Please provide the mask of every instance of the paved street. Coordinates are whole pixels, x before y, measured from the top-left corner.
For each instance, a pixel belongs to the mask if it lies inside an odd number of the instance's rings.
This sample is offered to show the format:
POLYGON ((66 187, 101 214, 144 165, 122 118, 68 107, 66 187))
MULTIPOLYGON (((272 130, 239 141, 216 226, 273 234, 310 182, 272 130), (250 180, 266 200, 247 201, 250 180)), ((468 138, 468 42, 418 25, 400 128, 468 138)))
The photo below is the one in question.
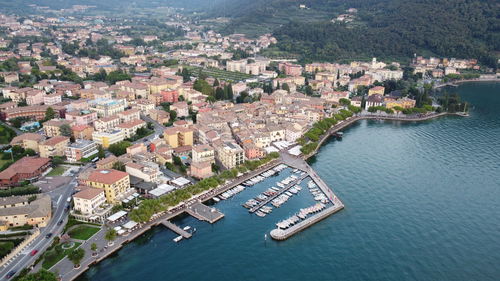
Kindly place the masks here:
POLYGON ((24 248, 22 252, 8 262, 5 266, 0 269, 0 279, 4 279, 9 271, 14 270, 18 272, 24 268, 32 265, 38 257, 40 255, 51 245, 53 238, 61 232, 67 220, 67 213, 65 210, 67 203, 67 198, 71 197, 76 181, 76 174, 69 183, 59 188, 47 193, 51 196, 53 204, 53 209, 52 218, 47 227, 41 228, 41 232, 39 236, 33 240, 31 244, 24 248), (35 256, 30 256, 29 253, 35 249, 39 251, 35 256), (53 235, 49 240, 45 237, 48 233, 52 233, 53 235), (61 220, 64 220, 64 223, 60 225, 56 224, 61 220))

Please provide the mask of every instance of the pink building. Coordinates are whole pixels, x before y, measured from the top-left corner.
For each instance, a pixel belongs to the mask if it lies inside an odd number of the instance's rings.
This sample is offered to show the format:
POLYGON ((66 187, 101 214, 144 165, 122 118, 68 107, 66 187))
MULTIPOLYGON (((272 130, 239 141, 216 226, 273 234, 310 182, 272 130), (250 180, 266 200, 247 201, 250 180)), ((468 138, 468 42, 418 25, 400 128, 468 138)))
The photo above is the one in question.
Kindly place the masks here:
POLYGON ((98 112, 92 112, 87 110, 83 110, 81 111, 72 111, 66 112, 65 117, 65 119, 73 122, 73 121, 78 125, 87 125, 93 123, 98 118, 97 113, 98 112))
POLYGON ((293 76, 300 76, 302 73, 302 66, 299 65, 286 62, 282 63, 280 63, 279 66, 280 71, 283 71, 286 75, 293 76))
POLYGON ((39 105, 43 103, 44 101, 44 95, 45 95, 44 91, 40 90, 31 90, 26 93, 26 103, 29 105, 39 105))
POLYGON ((43 98, 43 100, 44 104, 49 105, 53 105, 62 102, 62 95, 58 93, 52 93, 54 94, 46 95, 43 98))
POLYGON ((159 93, 163 96, 162 97, 163 102, 167 102, 172 103, 178 102, 179 94, 176 90, 164 90, 159 93))

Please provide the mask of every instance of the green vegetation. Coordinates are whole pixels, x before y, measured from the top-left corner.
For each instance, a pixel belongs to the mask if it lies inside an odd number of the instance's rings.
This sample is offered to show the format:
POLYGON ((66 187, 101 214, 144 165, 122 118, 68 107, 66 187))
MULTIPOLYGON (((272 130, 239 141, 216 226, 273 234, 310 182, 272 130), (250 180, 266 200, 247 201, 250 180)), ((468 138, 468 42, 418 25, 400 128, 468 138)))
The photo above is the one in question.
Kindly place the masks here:
POLYGON ((12 241, 1 241, 0 244, 0 258, 2 258, 11 252, 11 251, 15 246, 16 244, 12 241))
POLYGON ((101 228, 88 225, 80 225, 69 231, 68 230, 68 234, 71 238, 81 240, 87 240, 100 230, 100 229, 101 228))
POLYGON ((132 143, 128 141, 122 141, 117 143, 116 143, 109 146, 108 150, 116 156, 119 156, 125 154, 128 147, 132 146, 132 143))
POLYGON ((67 223, 64 228, 63 230, 63 234, 64 233, 70 228, 76 225, 97 226, 98 227, 100 227, 100 225, 98 224, 89 223, 77 220, 74 217, 70 216, 67 223))
POLYGON ((136 134, 130 138, 127 139, 127 141, 132 142, 136 141, 140 139, 150 135, 154 133, 154 131, 150 129, 146 128, 140 128, 136 130, 136 134))
POLYGON ((14 187, 7 189, 0 190, 0 197, 6 197, 24 195, 35 194, 40 193, 40 189, 38 187, 31 185, 26 185, 24 186, 14 187))
POLYGON ((72 247, 68 249, 64 249, 61 247, 65 244, 54 243, 54 245, 44 253, 43 257, 44 257, 42 264, 42 268, 47 270, 49 269, 61 260, 66 256, 72 252, 81 245, 81 243, 75 242, 68 242, 70 243, 74 243, 73 247, 72 247))
MULTIPOLYGON (((236 177, 237 177, 240 167, 224 171, 220 175, 207 178, 185 188, 176 190, 156 199, 144 200, 137 209, 132 210, 130 213, 130 217, 133 221, 140 222, 144 222, 149 221, 152 215, 166 210, 170 207, 174 206, 185 200, 189 199, 194 195, 196 195, 208 190, 213 189, 227 181, 236 177)), ((261 160, 247 161, 244 164, 245 169, 250 170, 254 170, 260 166, 280 156, 278 153, 270 153, 261 160)))
POLYGON ((438 98, 438 103, 442 106, 442 110, 449 112, 467 112, 468 110, 468 104, 465 102, 461 102, 460 96, 459 95, 455 93, 451 95, 446 92, 438 98))
POLYGON ((20 277, 19 279, 15 279, 15 280, 20 281, 56 281, 58 280, 56 274, 46 270, 42 269, 41 270, 35 273, 30 273, 20 277))
POLYGON ((193 76, 200 76, 200 73, 207 76, 216 78, 220 80, 234 82, 240 81, 254 77, 251 75, 239 72, 232 72, 220 69, 207 67, 208 68, 204 68, 192 66, 182 66, 187 69, 188 69, 193 76))
POLYGON ((79 266, 81 261, 83 258, 85 254, 85 250, 83 248, 79 248, 75 250, 68 253, 67 255, 69 260, 73 262, 75 266, 75 267, 79 266))
POLYGON ((46 175, 49 176, 59 176, 63 174, 67 169, 66 167, 62 166, 58 166, 54 168, 46 175))
MULTIPOLYGON (((398 0, 376 1, 365 0, 339 4, 346 4, 359 9, 357 23, 335 23, 324 21, 318 21, 314 23, 294 22, 284 25, 274 33, 278 40, 277 46, 283 51, 299 54, 304 61, 319 60, 343 60, 368 59, 373 56, 385 59, 401 59, 405 60, 415 54, 431 54, 444 57, 477 58, 483 63, 491 67, 497 67, 497 62, 492 52, 500 50, 499 21, 499 9, 495 8, 495 1, 491 0, 481 1, 477 0, 463 1, 458 5, 455 0, 440 0, 434 1, 418 0, 414 1, 406 0, 398 0), (440 14, 446 14, 448 17, 441 17, 440 14), (461 19, 475 19, 465 21, 461 19)), ((333 9, 335 5, 328 0, 319 0, 311 3, 313 8, 322 9, 333 9)), ((266 16, 272 17, 270 8, 263 14, 254 15, 257 20, 266 16)), ((281 2, 276 0, 271 2, 281 2)))
POLYGON ((17 135, 15 131, 8 127, 2 124, 0 124, 0 144, 7 144, 17 135))
POLYGON ((115 229, 112 228, 110 229, 105 233, 105 237, 104 238, 108 241, 110 242, 115 240, 117 236, 117 233, 115 229))

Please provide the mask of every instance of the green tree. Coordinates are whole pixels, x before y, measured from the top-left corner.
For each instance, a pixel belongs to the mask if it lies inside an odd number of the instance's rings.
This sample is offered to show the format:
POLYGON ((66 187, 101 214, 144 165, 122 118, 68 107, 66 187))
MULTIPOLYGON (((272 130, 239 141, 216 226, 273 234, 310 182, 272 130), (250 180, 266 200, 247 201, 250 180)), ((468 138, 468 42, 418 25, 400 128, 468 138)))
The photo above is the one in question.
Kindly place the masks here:
POLYGON ((54 118, 55 118, 56 114, 56 113, 52 107, 48 107, 45 113, 45 118, 43 119, 48 120, 50 120, 54 118))
POLYGON ((44 269, 41 269, 41 270, 35 273, 31 273, 26 275, 26 276, 20 278, 18 281, 56 281, 58 280, 56 274, 52 272, 48 271, 44 269))
POLYGON ((98 158, 101 159, 105 158, 105 152, 104 148, 100 145, 99 144, 98 153, 98 158))
POLYGON ((132 143, 127 141, 123 141, 116 143, 109 146, 108 150, 116 156, 118 156, 122 155, 126 153, 126 149, 132 145, 132 143))
POLYGON ((68 124, 64 124, 59 127, 60 131, 60 132, 62 136, 71 137, 72 133, 71 127, 68 124))
POLYGON ((118 161, 114 163, 112 168, 116 170, 123 171, 125 171, 125 164, 122 162, 120 161, 118 161))
POLYGON ((290 88, 288 84, 287 83, 283 83, 282 88, 284 90, 286 90, 289 94, 290 92, 290 88))
POLYGON ((68 255, 68 259, 74 263, 75 267, 79 266, 81 261, 83 258, 85 254, 85 250, 82 248, 77 248, 69 253, 68 255))
POLYGON ((91 246, 91 250, 94 252, 96 252, 97 248, 98 248, 96 243, 92 243, 91 246))
POLYGON ((117 234, 116 230, 112 229, 109 229, 105 234, 105 239, 110 242, 115 240, 117 236, 117 234))

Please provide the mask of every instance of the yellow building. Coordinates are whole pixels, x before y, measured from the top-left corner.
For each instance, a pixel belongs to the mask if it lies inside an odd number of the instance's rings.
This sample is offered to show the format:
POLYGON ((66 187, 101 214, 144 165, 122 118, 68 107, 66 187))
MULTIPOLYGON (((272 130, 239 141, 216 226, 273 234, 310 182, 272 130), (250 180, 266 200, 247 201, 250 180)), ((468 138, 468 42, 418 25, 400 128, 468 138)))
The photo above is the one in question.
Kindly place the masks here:
POLYGON ((100 145, 101 145, 105 148, 108 148, 110 145, 124 140, 125 138, 124 132, 120 130, 112 130, 114 131, 102 132, 93 132, 92 137, 93 141, 100 145))
POLYGON ((374 87, 370 89, 369 88, 368 95, 370 96, 376 94, 382 95, 383 96, 385 91, 385 87, 380 86, 376 86, 374 87))
POLYGON ((89 186, 96 188, 104 189, 107 202, 113 204, 119 203, 118 197, 126 192, 130 187, 130 179, 129 174, 125 172, 112 169, 98 169, 91 172, 85 182, 89 186))
POLYGON ((18 145, 24 148, 25 149, 31 149, 35 151, 35 152, 39 152, 39 143, 43 141, 44 137, 42 135, 34 133, 27 133, 14 137, 10 143, 12 145, 18 145))
POLYGON ((30 200, 31 196, 15 196, 0 198, 0 231, 4 231, 11 227, 27 225, 32 225, 38 227, 45 227, 51 218, 51 200, 50 196, 42 194, 37 194, 35 200, 30 200))
POLYGON ((193 145, 193 130, 189 128, 179 127, 173 127, 171 128, 167 128, 164 132, 164 136, 165 142, 173 148, 178 148, 176 147, 182 146, 193 145))
POLYGON ((40 156, 45 158, 57 156, 64 156, 65 154, 66 149, 69 143, 69 137, 61 136, 55 136, 41 143, 40 142, 39 148, 40 156))
POLYGON ((416 101, 412 99, 405 97, 404 97, 397 100, 392 100, 385 103, 386 107, 391 109, 397 106, 407 109, 407 108, 411 108, 415 107, 416 103, 416 101))
POLYGON ((59 119, 53 119, 43 123, 43 127, 45 135, 48 137, 60 136, 61 134, 60 127, 64 125, 68 125, 71 126, 71 121, 70 121, 63 119, 57 120, 59 119))

